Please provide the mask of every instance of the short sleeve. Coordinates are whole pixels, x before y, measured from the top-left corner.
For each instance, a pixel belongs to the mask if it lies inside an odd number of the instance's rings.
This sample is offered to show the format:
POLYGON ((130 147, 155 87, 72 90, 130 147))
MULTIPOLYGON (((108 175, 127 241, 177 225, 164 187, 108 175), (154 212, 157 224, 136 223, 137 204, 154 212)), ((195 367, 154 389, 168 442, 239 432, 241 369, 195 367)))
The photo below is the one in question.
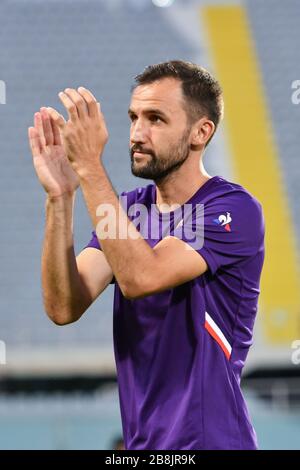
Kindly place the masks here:
MULTIPOLYGON (((101 245, 98 238, 97 237, 96 232, 94 229, 92 232, 92 237, 89 242, 83 249, 91 247, 102 251, 101 245)), ((127 194, 124 190, 119 197, 119 195, 117 195, 118 199, 120 196, 122 197, 126 195, 127 194)), ((112 282, 111 280, 110 284, 115 284, 115 277, 113 277, 112 282)), ((122 199, 120 199, 121 203, 122 205, 122 199)))
MULTIPOLYGON (((97 237, 96 232, 94 229, 92 232, 92 237, 88 244, 82 249, 88 248, 90 247, 95 248, 102 251, 101 246, 97 237)), ((114 275, 110 283, 111 284, 115 284, 115 278, 114 275)))
POLYGON ((92 232, 92 237, 88 244, 83 248, 86 248, 91 247, 101 250, 101 246, 97 237, 96 232, 94 229, 92 232))
POLYGON ((195 216, 184 222, 182 227, 175 229, 174 235, 186 242, 202 256, 207 263, 212 274, 215 274, 219 268, 235 264, 243 261, 257 254, 259 250, 263 249, 264 231, 264 224, 261 206, 257 200, 247 193, 237 192, 233 195, 216 198, 203 206, 202 213, 198 211, 195 216))

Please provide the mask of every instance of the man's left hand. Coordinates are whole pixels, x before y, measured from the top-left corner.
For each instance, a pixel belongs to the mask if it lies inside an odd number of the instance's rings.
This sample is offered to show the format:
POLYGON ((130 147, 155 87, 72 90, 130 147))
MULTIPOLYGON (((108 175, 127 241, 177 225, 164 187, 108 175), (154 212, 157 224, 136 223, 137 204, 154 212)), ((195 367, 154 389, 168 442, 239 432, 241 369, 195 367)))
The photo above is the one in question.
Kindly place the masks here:
POLYGON ((68 112, 69 120, 66 122, 62 115, 52 108, 47 108, 48 112, 52 119, 54 124, 58 126, 62 137, 66 154, 74 169, 80 177, 86 173, 95 170, 98 166, 105 146, 108 140, 108 133, 103 115, 99 103, 90 91, 80 86, 77 90, 69 88, 59 93, 59 97, 68 112))

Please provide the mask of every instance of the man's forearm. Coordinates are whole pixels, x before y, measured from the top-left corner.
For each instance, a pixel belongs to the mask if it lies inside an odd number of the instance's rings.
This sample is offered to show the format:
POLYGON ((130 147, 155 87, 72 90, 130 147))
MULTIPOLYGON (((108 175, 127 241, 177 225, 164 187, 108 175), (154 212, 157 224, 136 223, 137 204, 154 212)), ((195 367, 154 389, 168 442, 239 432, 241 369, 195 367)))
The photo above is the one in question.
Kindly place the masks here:
POLYGON ((80 86, 77 90, 68 88, 61 92, 59 96, 69 115, 68 123, 56 110, 50 109, 51 119, 59 129, 63 139, 67 156, 79 178, 81 187, 88 210, 107 260, 111 267, 120 287, 124 293, 132 282, 135 285, 143 276, 144 285, 148 285, 143 274, 148 273, 156 258, 154 251, 141 236, 122 209, 110 183, 100 159, 108 139, 108 133, 104 117, 101 111, 100 105, 90 91, 80 86), (103 204, 109 204, 116 216, 114 224, 115 236, 103 237, 99 234, 97 209, 103 204), (128 230, 134 235, 134 239, 125 236, 128 230))
POLYGON ((46 200, 46 220, 45 235, 42 256, 42 279, 43 297, 45 308, 49 317, 57 324, 64 324, 76 320, 80 315, 81 311, 80 306, 83 300, 83 297, 81 292, 82 288, 76 262, 73 243, 73 210, 75 194, 46 200))
POLYGON ((96 213, 100 206, 108 203, 114 216, 110 221, 110 228, 113 235, 105 238, 99 232, 99 230, 96 231, 98 237, 103 251, 122 290, 130 290, 133 285, 143 280, 146 282, 145 278, 155 257, 154 251, 147 243, 137 230, 134 225, 129 219, 121 206, 108 177, 102 164, 100 162, 99 166, 91 171, 85 171, 79 175, 81 188, 93 225, 96 229, 101 217, 96 213))

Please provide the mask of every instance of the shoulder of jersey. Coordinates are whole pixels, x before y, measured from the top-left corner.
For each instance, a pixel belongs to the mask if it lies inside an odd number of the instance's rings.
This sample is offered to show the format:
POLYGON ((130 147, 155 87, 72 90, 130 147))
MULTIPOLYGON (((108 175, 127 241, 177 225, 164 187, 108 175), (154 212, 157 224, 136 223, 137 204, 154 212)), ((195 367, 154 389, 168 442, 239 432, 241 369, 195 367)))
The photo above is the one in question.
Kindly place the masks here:
POLYGON ((220 177, 216 182, 213 188, 206 194, 204 196, 202 201, 204 204, 214 200, 215 199, 224 198, 240 200, 243 199, 244 203, 248 203, 255 206, 261 207, 259 201, 247 190, 242 186, 236 183, 228 181, 220 177))

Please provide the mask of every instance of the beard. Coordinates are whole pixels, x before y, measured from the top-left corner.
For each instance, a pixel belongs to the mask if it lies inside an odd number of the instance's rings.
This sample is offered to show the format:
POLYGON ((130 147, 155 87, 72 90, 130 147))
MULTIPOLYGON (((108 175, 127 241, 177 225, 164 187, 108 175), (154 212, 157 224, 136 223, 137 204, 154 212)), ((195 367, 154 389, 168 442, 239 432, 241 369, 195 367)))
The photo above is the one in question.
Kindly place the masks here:
POLYGON ((190 128, 187 128, 184 133, 178 141, 171 144, 167 152, 157 154, 151 150, 143 147, 139 144, 135 144, 130 148, 131 166, 131 173, 135 176, 156 181, 160 181, 179 169, 189 156, 190 146, 188 139, 190 132, 190 128), (137 167, 134 156, 133 157, 134 152, 140 152, 146 154, 149 161, 145 163, 141 167, 137 167))

